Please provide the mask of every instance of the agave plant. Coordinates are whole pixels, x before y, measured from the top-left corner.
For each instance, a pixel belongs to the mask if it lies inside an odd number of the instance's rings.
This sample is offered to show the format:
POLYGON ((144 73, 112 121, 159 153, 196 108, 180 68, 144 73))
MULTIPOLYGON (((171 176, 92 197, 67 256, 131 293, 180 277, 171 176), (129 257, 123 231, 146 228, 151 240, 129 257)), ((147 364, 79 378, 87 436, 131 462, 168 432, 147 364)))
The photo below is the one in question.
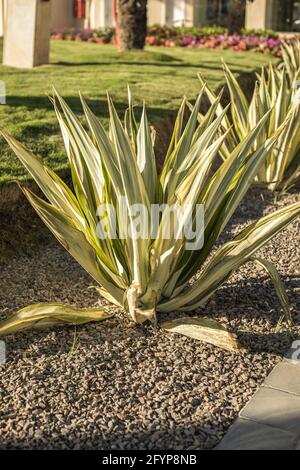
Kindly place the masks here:
MULTIPOLYGON (((227 66, 223 64, 226 79, 231 99, 231 120, 226 115, 221 123, 225 131, 233 127, 232 132, 228 134, 226 141, 222 145, 220 152, 224 160, 228 158, 238 143, 242 142, 245 138, 257 125, 270 109, 269 117, 265 121, 264 126, 254 142, 251 150, 252 154, 259 148, 264 141, 272 136, 282 124, 284 128, 283 131, 259 170, 255 181, 271 190, 285 190, 298 182, 300 166, 300 100, 296 92, 295 79, 293 86, 289 86, 286 69, 277 70, 270 64, 267 69, 263 68, 256 84, 251 102, 249 102, 233 74, 227 66)), ((216 95, 207 86, 207 95, 213 104, 216 99, 216 95)), ((219 104, 216 114, 220 116, 225 110, 219 104)), ((201 75, 198 75, 201 83, 205 83, 201 75)))
POLYGON ((286 68, 291 84, 295 81, 294 80, 300 77, 300 40, 297 40, 290 44, 286 43, 283 43, 281 49, 282 54, 283 62, 282 66, 286 68))
MULTIPOLYGON (((92 277, 96 281, 100 296, 126 311, 134 322, 156 321, 158 312, 191 311, 205 304, 230 275, 244 264, 253 261, 264 267, 273 280, 287 319, 292 320, 284 287, 274 266, 268 262, 256 257, 255 252, 300 214, 300 202, 282 209, 255 222, 243 230, 231 241, 215 249, 216 243, 267 156, 277 142, 284 129, 280 128, 273 136, 259 145, 250 159, 249 151, 262 133, 269 118, 267 113, 234 149, 218 169, 214 169, 213 163, 228 134, 219 135, 220 124, 226 117, 226 109, 216 118, 215 113, 220 104, 220 96, 216 98, 201 123, 197 123, 201 99, 204 94, 203 87, 185 125, 183 120, 187 104, 184 98, 179 110, 162 172, 157 174, 154 146, 155 133, 149 125, 145 105, 138 124, 130 95, 124 125, 120 119, 109 96, 110 129, 107 133, 82 96, 81 100, 88 128, 88 132, 56 91, 52 99, 62 133, 71 169, 74 192, 40 159, 13 138, 2 131, 3 136, 37 183, 48 201, 42 199, 23 186, 23 192, 36 211, 58 240, 92 277), (137 216, 131 208, 139 204, 146 208, 146 237, 121 237, 125 218, 116 216, 116 236, 99 236, 99 207, 104 204, 119 208, 120 200, 125 201, 129 227, 134 228, 137 216), (194 209, 200 204, 204 209, 204 245, 194 250, 187 249, 187 238, 180 233, 188 218, 188 211, 182 211, 178 229, 167 217, 169 207, 174 203, 193 209, 192 222, 196 221, 194 209), (162 205, 157 234, 153 236, 150 207, 156 204, 162 205), (170 229, 169 236, 163 236, 166 226, 170 229)), ((12 333, 24 328, 46 326, 63 323, 78 324, 104 319, 108 316, 101 308, 83 311, 59 304, 43 305, 39 304, 21 310, 0 324, 0 334, 12 333)), ((236 347, 234 337, 229 335, 213 320, 181 318, 164 323, 163 327, 227 347, 236 347)), ((104 220, 110 223, 114 216, 108 211, 104 220)))

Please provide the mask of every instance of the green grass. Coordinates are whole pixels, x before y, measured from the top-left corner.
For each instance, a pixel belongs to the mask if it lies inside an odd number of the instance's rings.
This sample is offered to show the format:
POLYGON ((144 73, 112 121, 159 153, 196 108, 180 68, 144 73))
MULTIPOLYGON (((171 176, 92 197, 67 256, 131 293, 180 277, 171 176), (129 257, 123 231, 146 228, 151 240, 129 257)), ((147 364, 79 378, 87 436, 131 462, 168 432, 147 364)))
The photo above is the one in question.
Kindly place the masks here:
MULTIPOLYGON (((221 56, 236 73, 251 71, 270 61, 270 57, 254 53, 244 53, 228 51, 152 48, 144 51, 120 53, 112 46, 101 46, 87 43, 67 42, 53 42, 51 46, 51 64, 31 70, 17 69, 1 66, 1 80, 6 83, 7 104, 0 106, 0 126, 17 138, 34 152, 40 154, 53 169, 60 170, 67 168, 67 162, 54 112, 47 96, 50 92, 53 84, 67 100, 76 112, 81 113, 78 91, 82 91, 96 113, 106 125, 107 121, 106 90, 110 92, 119 111, 124 112, 126 105, 127 82, 131 85, 133 94, 139 106, 144 99, 148 105, 150 119, 152 123, 168 115, 178 107, 181 97, 186 94, 192 101, 199 90, 199 83, 196 77, 197 71, 201 71, 212 86, 216 87, 223 80, 220 61, 221 56)), ((0 183, 17 179, 22 181, 29 176, 5 143, 0 141, 0 183)))

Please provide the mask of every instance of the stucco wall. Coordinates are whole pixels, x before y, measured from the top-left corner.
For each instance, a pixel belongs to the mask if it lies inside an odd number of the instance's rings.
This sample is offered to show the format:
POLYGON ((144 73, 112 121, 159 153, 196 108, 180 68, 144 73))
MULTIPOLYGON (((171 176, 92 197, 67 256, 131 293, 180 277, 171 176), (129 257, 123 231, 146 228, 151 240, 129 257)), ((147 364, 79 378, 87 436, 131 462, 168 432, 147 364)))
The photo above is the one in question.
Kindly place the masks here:
POLYGON ((165 1, 163 0, 148 0, 148 22, 150 25, 163 23, 165 20, 165 1))
POLYGON ((267 20, 267 6, 268 0, 256 0, 252 3, 247 3, 246 10, 246 17, 245 24, 246 28, 251 29, 265 29, 267 20))
POLYGON ((186 0, 185 3, 185 25, 188 26, 193 26, 195 23, 195 0, 186 0))

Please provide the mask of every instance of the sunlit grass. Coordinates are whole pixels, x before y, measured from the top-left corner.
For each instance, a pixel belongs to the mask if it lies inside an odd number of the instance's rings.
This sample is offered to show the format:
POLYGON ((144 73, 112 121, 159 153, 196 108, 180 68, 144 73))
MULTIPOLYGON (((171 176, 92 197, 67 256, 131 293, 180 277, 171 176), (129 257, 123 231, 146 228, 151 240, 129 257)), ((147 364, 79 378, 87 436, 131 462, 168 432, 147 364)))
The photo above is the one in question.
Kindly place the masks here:
MULTIPOLYGON (((240 73, 255 69, 269 61, 271 57, 255 53, 175 48, 150 48, 144 51, 120 53, 114 46, 103 46, 92 44, 65 41, 59 42, 52 41, 51 46, 51 64, 31 70, 17 69, 1 66, 1 80, 5 81, 7 92, 7 104, 0 107, 0 126, 27 145, 30 149, 39 154, 57 171, 68 167, 55 115, 47 96, 53 84, 71 104, 74 110, 81 113, 78 92, 82 90, 95 113, 106 123, 107 110, 106 103, 106 89, 111 93, 119 110, 125 110, 126 102, 126 87, 129 82, 136 101, 141 105, 141 97, 147 101, 150 120, 154 122, 168 115, 177 108, 183 94, 193 100, 199 90, 199 82, 196 75, 199 70, 204 74, 211 86, 216 87, 222 81, 221 58, 225 60, 235 73, 240 73)), ((26 172, 3 142, 0 142, 0 182, 27 178, 26 172)))

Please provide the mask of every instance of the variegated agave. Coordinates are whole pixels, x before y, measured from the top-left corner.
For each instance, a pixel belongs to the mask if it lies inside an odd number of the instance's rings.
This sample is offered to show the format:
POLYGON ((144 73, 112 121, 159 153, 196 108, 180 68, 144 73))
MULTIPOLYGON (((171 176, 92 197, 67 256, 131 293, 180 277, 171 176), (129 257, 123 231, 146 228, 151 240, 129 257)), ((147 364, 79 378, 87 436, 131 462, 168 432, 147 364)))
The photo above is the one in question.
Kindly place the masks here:
MULTIPOLYGON (((270 64, 267 69, 263 68, 258 78, 251 102, 248 101, 241 87, 228 67, 223 63, 225 75, 231 98, 231 119, 226 115, 221 123, 225 131, 233 127, 232 132, 228 134, 226 141, 222 144, 220 153, 226 160, 238 144, 242 142, 268 111, 269 114, 261 131, 254 142, 250 152, 254 153, 266 139, 270 138, 283 123, 284 129, 280 136, 261 166, 255 181, 271 190, 284 190, 294 185, 299 180, 300 160, 300 99, 297 95, 295 82, 290 86, 285 68, 277 70, 270 64)), ((207 86, 207 94, 212 104, 216 101, 216 95, 207 86)), ((225 111, 220 104, 217 109, 217 116, 225 111)), ((205 83, 201 75, 198 75, 201 83, 205 83)))
POLYGON ((283 65, 286 69, 291 83, 292 84, 296 78, 296 80, 300 78, 300 40, 296 40, 290 44, 286 43, 283 43, 281 49, 283 61, 282 67, 283 65))
MULTIPOLYGON (((46 167, 41 159, 35 156, 12 137, 2 132, 4 137, 35 180, 48 200, 47 202, 23 187, 23 191, 33 207, 58 240, 92 277, 98 283, 100 295, 128 312, 133 321, 141 323, 147 320, 155 321, 158 312, 192 311, 206 302, 231 274, 245 263, 255 261, 266 269, 273 280, 287 319, 292 320, 283 285, 273 265, 255 256, 255 252, 300 214, 300 202, 282 209, 251 224, 231 241, 216 249, 214 247, 221 234, 252 182, 254 177, 283 132, 282 128, 267 140, 262 139, 251 159, 248 153, 263 132, 269 116, 265 115, 231 152, 218 169, 213 169, 213 163, 228 134, 218 136, 221 122, 225 120, 226 109, 216 118, 215 113, 220 103, 220 96, 215 100, 199 126, 197 122, 203 87, 186 124, 184 118, 187 103, 184 99, 179 110, 162 172, 159 176, 156 169, 154 146, 155 135, 149 126, 145 106, 138 124, 129 92, 129 105, 123 126, 109 97, 110 129, 107 133, 82 97, 82 104, 89 131, 87 131, 56 91, 52 99, 61 129, 71 169, 74 192, 50 169, 46 167), (116 204, 124 197, 129 208, 138 202, 148 207, 154 203, 170 205, 176 202, 182 204, 204 204, 205 212, 204 247, 198 251, 185 251, 185 240, 173 231, 169 240, 162 237, 165 210, 162 214, 157 238, 136 239, 100 239, 97 235, 97 208, 102 202, 116 204), (197 272, 197 277, 190 286, 190 281, 197 272)), ((0 334, 6 334, 30 327, 39 327, 62 323, 77 324, 104 319, 108 316, 102 309, 80 310, 68 306, 54 304, 31 306, 18 312, 0 324, 0 334)), ((213 320, 182 318, 162 324, 165 328, 232 348, 236 346, 235 340, 213 320)), ((117 229, 121 228, 122 220, 117 220, 117 229)))

